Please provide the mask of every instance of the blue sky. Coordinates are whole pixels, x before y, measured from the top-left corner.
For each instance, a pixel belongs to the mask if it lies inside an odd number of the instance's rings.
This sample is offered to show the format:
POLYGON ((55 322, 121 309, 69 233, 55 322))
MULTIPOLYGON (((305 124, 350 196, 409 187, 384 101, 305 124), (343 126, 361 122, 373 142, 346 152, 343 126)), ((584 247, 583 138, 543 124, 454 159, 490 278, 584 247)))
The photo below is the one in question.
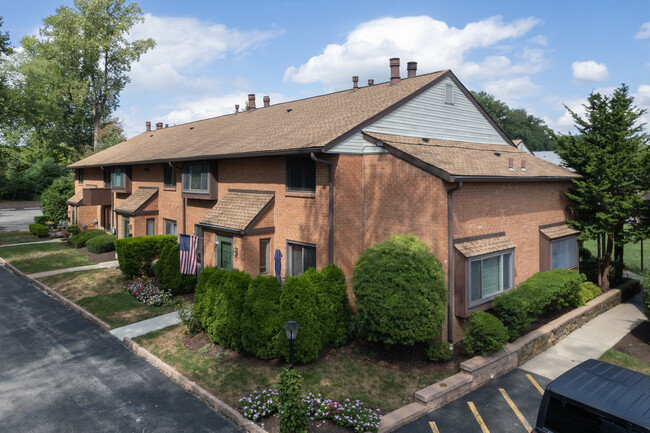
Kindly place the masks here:
MULTIPOLYGON (((145 120, 175 124, 232 112, 236 103, 243 107, 248 93, 256 93, 259 106, 264 95, 271 95, 271 104, 351 87, 351 75, 359 75, 361 85, 371 78, 381 83, 389 78, 388 58, 401 57, 402 76, 406 75, 406 61, 418 61, 418 74, 450 68, 470 90, 485 90, 514 107, 521 107, 544 119, 550 127, 561 132, 572 131, 572 122, 562 104, 578 111, 591 91, 609 92, 622 83, 628 84, 638 106, 650 109, 650 2, 633 0, 605 1, 435 1, 279 1, 213 2, 146 0, 138 2, 147 20, 132 31, 132 38, 153 37, 158 45, 133 66, 130 83, 123 92, 117 115, 124 123, 129 138, 143 131, 145 120)), ((9 31, 13 46, 19 46, 21 37, 38 31, 44 17, 53 14, 58 6, 72 1, 18 1, 3 5, 4 29, 9 31)))

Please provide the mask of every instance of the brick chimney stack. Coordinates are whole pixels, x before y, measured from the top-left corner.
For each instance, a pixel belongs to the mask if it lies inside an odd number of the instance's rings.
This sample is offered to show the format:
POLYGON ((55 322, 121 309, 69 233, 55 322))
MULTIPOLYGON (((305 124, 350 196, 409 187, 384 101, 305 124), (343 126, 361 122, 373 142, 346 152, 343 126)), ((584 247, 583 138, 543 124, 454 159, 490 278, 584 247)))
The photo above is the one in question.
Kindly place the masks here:
POLYGON ((248 111, 252 111, 256 109, 256 99, 255 94, 249 94, 248 96, 248 100, 249 104, 248 107, 248 111))
POLYGON ((151 130, 151 121, 146 121, 146 132, 150 132, 151 130))
POLYGON ((400 59, 398 58, 391 58, 390 61, 390 69, 391 73, 390 84, 391 86, 397 84, 401 81, 399 69, 400 67, 400 59))
POLYGON ((163 122, 157 122, 156 125, 156 130, 162 129, 163 127, 163 122))
POLYGON ((368 79, 368 84, 369 86, 373 86, 374 84, 374 79, 368 79))
POLYGON ((416 76, 417 70, 417 62, 411 61, 412 62, 408 62, 407 65, 408 78, 412 78, 416 76))
POLYGON ((239 104, 236 104, 235 107, 235 113, 236 115, 239 111, 239 104))
POLYGON ((264 107, 269 107, 270 105, 270 96, 264 96, 263 99, 264 107))
POLYGON ((353 89, 354 91, 358 90, 358 84, 359 78, 358 76, 354 76, 352 77, 353 85, 353 89))

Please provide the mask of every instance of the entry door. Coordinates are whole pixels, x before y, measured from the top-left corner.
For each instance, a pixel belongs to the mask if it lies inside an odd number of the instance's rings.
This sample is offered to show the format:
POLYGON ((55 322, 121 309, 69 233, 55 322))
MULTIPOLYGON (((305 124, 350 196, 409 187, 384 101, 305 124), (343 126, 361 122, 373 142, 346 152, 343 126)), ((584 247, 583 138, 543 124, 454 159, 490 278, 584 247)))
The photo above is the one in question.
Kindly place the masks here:
POLYGON ((217 259, 218 267, 229 270, 233 270, 233 259, 232 255, 233 251, 233 241, 232 237, 217 236, 218 245, 217 246, 217 259))

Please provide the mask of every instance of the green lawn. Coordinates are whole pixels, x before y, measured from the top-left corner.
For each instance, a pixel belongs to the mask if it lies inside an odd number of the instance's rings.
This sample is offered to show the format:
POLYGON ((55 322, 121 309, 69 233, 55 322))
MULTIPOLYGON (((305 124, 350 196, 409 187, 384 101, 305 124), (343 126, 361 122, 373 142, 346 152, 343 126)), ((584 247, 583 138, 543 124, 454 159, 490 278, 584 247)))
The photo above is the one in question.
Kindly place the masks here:
POLYGON ((2 257, 24 273, 34 273, 58 269, 89 265, 92 264, 85 255, 59 243, 45 243, 43 244, 37 244, 6 247, 0 247, 0 257, 2 257))
MULTIPOLYGON (((387 413, 412 402, 415 391, 448 377, 448 374, 437 372, 434 363, 427 369, 404 371, 398 367, 389 365, 382 366, 358 356, 352 356, 350 349, 341 348, 333 351, 323 360, 312 364, 296 366, 296 370, 304 377, 303 393, 320 393, 325 397, 337 400, 358 399, 371 407, 380 408, 387 413)), ((209 354, 202 355, 189 350, 183 343, 183 326, 176 326, 138 337, 134 340, 227 403, 234 407, 239 407, 238 400, 256 390, 261 390, 274 385, 282 367, 287 367, 274 361, 263 361, 229 352, 229 356, 209 354)))
POLYGON ((602 355, 599 359, 606 362, 623 367, 643 373, 650 376, 650 365, 638 359, 632 357, 624 353, 614 349, 610 349, 602 355))
MULTIPOLYGON (((32 234, 28 231, 10 231, 6 232, 0 232, 0 246, 4 245, 17 243, 36 242, 40 241, 47 240, 47 238, 39 238, 32 234)), ((2 250, 0 250, 0 258, 2 255, 2 250)))
MULTIPOLYGON (((625 269, 638 274, 641 273, 641 243, 629 243, 624 246, 624 263, 625 269)), ((650 240, 643 241, 644 253, 644 270, 650 270, 650 240)), ((588 240, 584 242, 583 246, 591 251, 591 252, 595 258, 597 255, 597 246, 595 240, 588 240)), ((613 253, 612 258, 613 260, 613 253)))
POLYGON ((79 271, 45 277, 38 279, 51 288, 89 311, 115 328, 169 313, 175 311, 173 306, 150 307, 141 303, 124 290, 125 279, 120 272, 114 269, 96 269, 98 270, 79 271))

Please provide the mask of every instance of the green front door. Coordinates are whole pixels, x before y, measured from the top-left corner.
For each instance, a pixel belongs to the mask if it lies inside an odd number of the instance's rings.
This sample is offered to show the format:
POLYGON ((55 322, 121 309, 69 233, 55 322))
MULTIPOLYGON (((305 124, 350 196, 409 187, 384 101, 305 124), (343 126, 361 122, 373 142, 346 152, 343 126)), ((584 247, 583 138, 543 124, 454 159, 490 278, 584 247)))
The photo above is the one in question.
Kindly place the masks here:
POLYGON ((233 241, 232 237, 217 236, 218 245, 217 246, 217 264, 220 268, 229 270, 233 270, 233 241))

